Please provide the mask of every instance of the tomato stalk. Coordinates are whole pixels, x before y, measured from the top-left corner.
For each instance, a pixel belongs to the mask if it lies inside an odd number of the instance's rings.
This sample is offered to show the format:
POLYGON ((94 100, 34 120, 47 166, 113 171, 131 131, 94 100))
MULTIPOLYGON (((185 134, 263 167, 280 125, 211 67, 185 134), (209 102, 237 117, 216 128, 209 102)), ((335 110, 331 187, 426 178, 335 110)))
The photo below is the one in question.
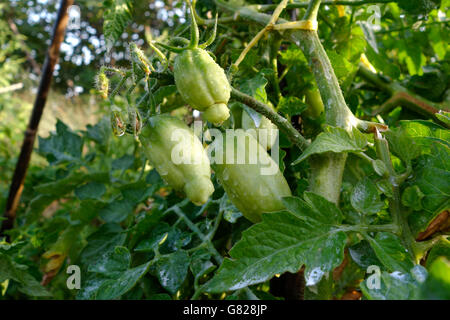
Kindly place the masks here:
POLYGON ((400 190, 398 180, 398 176, 393 167, 390 155, 389 146, 387 141, 377 130, 374 135, 375 145, 379 159, 382 160, 386 167, 389 180, 392 187, 392 198, 389 198, 389 206, 393 221, 393 223, 399 227, 399 235, 403 244, 415 262, 418 263, 418 257, 417 250, 415 246, 415 241, 408 223, 407 216, 403 214, 400 194, 400 190))

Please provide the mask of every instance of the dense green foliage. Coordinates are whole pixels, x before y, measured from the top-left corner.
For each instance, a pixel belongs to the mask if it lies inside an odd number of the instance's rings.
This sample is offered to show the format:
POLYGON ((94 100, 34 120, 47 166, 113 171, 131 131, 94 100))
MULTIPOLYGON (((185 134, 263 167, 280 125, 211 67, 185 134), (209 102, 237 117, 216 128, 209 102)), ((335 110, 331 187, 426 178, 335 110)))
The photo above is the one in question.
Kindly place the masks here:
MULTIPOLYGON (((218 13, 217 37, 208 48, 208 65, 224 69, 233 88, 251 97, 246 104, 232 90, 228 105, 231 115, 220 127, 204 121, 202 131, 266 125, 280 128, 280 169, 276 176, 260 177, 255 167, 232 167, 234 177, 225 174, 228 165, 212 167, 213 195, 208 175, 199 206, 189 201, 199 195, 184 186, 196 176, 183 166, 183 181, 166 182, 159 166, 169 146, 169 128, 156 135, 150 119, 160 113, 170 113, 178 127, 190 126, 199 116, 192 101, 183 101, 174 66, 177 56, 169 46, 185 46, 192 37, 189 27, 190 16, 184 1, 111 1, 78 1, 83 11, 81 30, 69 30, 68 36, 80 40, 62 55, 52 90, 70 96, 76 86, 84 89, 82 95, 95 100, 95 124, 72 128, 71 115, 56 122, 55 130, 40 137, 29 169, 14 228, 6 232, 10 240, 0 238, 0 299, 283 299, 270 288, 284 272, 299 273, 306 285, 301 294, 305 299, 341 299, 356 291, 359 299, 450 299, 450 243, 448 239, 450 199, 450 110, 449 1, 396 1, 343 6, 323 5, 318 12, 318 42, 302 37, 306 31, 266 32, 236 69, 233 64, 254 36, 264 27, 255 9, 270 17, 278 2, 230 0, 225 10, 223 1, 196 0, 201 43, 208 42, 218 13), (318 43, 323 45, 332 67, 324 72, 316 71, 324 64, 314 64, 318 43), (81 289, 68 289, 69 265, 81 268, 81 289), (300 151, 297 137, 280 127, 285 122, 291 124, 310 144, 300 151), (342 94, 350 111, 336 106, 332 88, 342 94), (278 117, 254 111, 258 102, 277 113, 278 117), (380 287, 371 286, 374 274, 369 267, 378 266, 380 287), (90 51, 91 61, 83 61, 83 50, 90 51), (257 214, 249 211, 247 205, 258 206, 257 214), (153 40, 166 44, 156 48, 153 40), (339 85, 332 87, 335 74, 339 85)), ((0 88, 24 81, 24 90, 0 94, 0 209, 3 213, 26 119, 18 104, 24 91, 30 92, 36 81, 23 76, 32 72, 27 52, 41 64, 53 18, 55 1, 35 1, 34 9, 50 13, 45 24, 26 20, 29 10, 24 1, 14 1, 0 7, 0 61, 0 88), (21 35, 13 34, 7 19, 14 20, 21 35)), ((306 10, 307 2, 291 1, 280 17, 285 20, 301 20, 306 10)), ((209 77, 218 78, 217 69, 192 76, 206 82, 191 86, 199 95, 209 77)), ((200 175, 209 173, 205 166, 200 175)))

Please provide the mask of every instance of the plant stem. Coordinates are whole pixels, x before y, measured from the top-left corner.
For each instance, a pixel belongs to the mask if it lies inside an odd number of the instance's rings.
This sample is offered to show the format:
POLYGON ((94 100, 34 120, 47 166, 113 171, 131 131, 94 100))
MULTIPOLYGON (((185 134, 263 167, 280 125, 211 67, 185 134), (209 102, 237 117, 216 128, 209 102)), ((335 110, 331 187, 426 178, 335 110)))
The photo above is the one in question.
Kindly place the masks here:
POLYGON ((362 233, 367 232, 389 232, 397 234, 399 233, 399 229, 398 225, 394 224, 387 224, 383 225, 359 225, 343 226, 339 227, 339 231, 346 231, 344 232, 353 231, 362 233))
POLYGON ((302 20, 317 21, 318 9, 319 11, 320 5, 322 0, 311 0, 308 6, 305 14, 302 20))
POLYGON ((309 144, 309 142, 290 124, 288 120, 272 110, 269 106, 257 100, 250 96, 245 94, 234 88, 232 88, 231 97, 240 102, 248 106, 261 114, 269 119, 281 130, 286 133, 287 137, 301 150, 304 150, 309 144))
POLYGON ((218 264, 221 264, 223 260, 222 256, 220 254, 215 248, 208 237, 203 234, 200 230, 184 213, 178 206, 173 206, 170 210, 176 213, 179 217, 183 219, 187 225, 202 241, 206 243, 208 250, 210 250, 214 257, 214 258, 218 264))
POLYGON ((282 96, 280 86, 280 82, 278 68, 278 51, 280 47, 282 40, 281 38, 277 39, 273 36, 272 39, 270 46, 270 60, 273 72, 274 72, 273 77, 273 86, 275 93, 277 101, 277 105, 282 96))
POLYGON ((179 217, 183 219, 189 228, 190 229, 204 242, 210 241, 208 239, 200 230, 184 213, 178 206, 174 206, 172 209, 172 211, 176 213, 179 217))
POLYGON ((415 247, 415 239, 413 236, 407 220, 406 216, 402 214, 401 205, 400 191, 397 179, 397 175, 394 169, 390 156, 389 146, 387 141, 377 130, 374 135, 376 149, 379 158, 383 161, 386 166, 392 188, 393 197, 389 199, 389 203, 390 211, 394 224, 398 226, 400 231, 399 235, 403 244, 408 251, 416 264, 417 262, 417 255, 415 247))

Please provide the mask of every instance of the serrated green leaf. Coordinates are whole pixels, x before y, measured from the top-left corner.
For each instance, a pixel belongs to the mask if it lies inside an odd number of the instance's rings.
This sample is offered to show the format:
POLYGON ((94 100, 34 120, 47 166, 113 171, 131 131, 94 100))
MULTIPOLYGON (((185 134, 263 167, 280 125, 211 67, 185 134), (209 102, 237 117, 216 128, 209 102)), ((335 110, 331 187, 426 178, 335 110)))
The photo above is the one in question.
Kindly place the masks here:
POLYGON ((304 64, 307 65, 308 63, 302 51, 298 46, 292 45, 285 50, 281 52, 280 53, 280 62, 288 66, 300 65, 304 64))
POLYGON ((366 214, 374 214, 379 212, 383 208, 384 204, 380 199, 376 186, 368 177, 366 177, 357 183, 353 189, 350 200, 353 208, 359 212, 366 214))
POLYGON ((100 286, 96 292, 96 300, 109 300, 117 298, 124 294, 133 288, 141 277, 147 272, 151 262, 148 262, 137 267, 127 270, 120 274, 120 276, 114 279, 110 279, 103 282, 100 286))
POLYGON ((419 298, 421 282, 425 281, 427 273, 425 269, 420 266, 416 266, 411 272, 403 273, 398 271, 390 273, 382 271, 380 279, 380 288, 370 288, 367 283, 368 279, 362 282, 360 286, 365 297, 370 300, 415 300, 419 298))
POLYGON ((87 265, 95 261, 108 252, 113 251, 116 246, 122 246, 126 238, 126 235, 123 230, 119 225, 115 224, 104 224, 94 233, 87 238, 88 243, 81 253, 81 259, 82 263, 87 265))
POLYGON ((98 216, 99 212, 105 205, 105 203, 101 201, 93 200, 85 200, 80 203, 79 207, 74 208, 74 209, 71 213, 71 217, 74 221, 78 220, 84 222, 89 222, 93 219, 98 216))
MULTIPOLYGON (((255 77, 248 79, 244 82, 240 84, 240 90, 245 93, 251 96, 257 100, 264 103, 268 103, 267 93, 265 88, 269 81, 265 78, 263 74, 259 73, 255 77)), ((259 127, 261 121, 262 115, 251 108, 243 104, 241 104, 242 107, 248 114, 252 119, 257 127, 259 127)))
POLYGON ((206 286, 206 292, 220 292, 239 289, 254 284, 263 282, 280 273, 287 271, 294 273, 298 271, 302 265, 306 265, 305 276, 308 287, 317 284, 327 272, 331 271, 342 262, 344 249, 347 237, 345 233, 338 230, 335 223, 341 221, 341 214, 334 204, 317 195, 308 194, 308 200, 311 204, 294 197, 288 197, 284 199, 289 212, 286 211, 262 214, 262 222, 254 225, 243 233, 242 238, 230 251, 231 258, 226 258, 215 276, 206 286), (333 211, 322 212, 317 209, 333 211), (325 221, 325 216, 330 217, 325 221))
POLYGON ((159 246, 160 253, 164 254, 173 252, 178 250, 187 245, 191 242, 191 234, 183 231, 175 227, 171 227, 166 223, 164 222, 157 225, 149 234, 149 236, 139 243, 135 250, 137 251, 150 252, 157 248, 159 246))
POLYGON ((400 128, 386 132, 386 137, 389 142, 391 150, 393 153, 407 163, 422 154, 430 154, 433 146, 436 142, 441 143, 450 147, 450 134, 448 130, 446 130, 438 125, 428 121, 400 121, 400 128))
POLYGON ((65 177, 56 181, 47 183, 41 184, 35 187, 34 186, 34 190, 40 193, 58 196, 62 196, 74 190, 78 186, 83 183, 90 182, 101 182, 105 183, 109 182, 109 172, 102 172, 84 173, 74 170, 65 177))
POLYGON ((259 74, 254 77, 249 79, 248 79, 240 85, 240 90, 244 93, 253 97, 257 100, 266 103, 268 102, 267 98, 267 94, 265 89, 266 85, 267 87, 268 81, 262 74, 259 74))
POLYGON ((148 186, 146 182, 144 181, 139 181, 139 182, 128 184, 123 185, 120 189, 124 199, 125 199, 129 202, 135 204, 137 204, 145 200, 155 191, 154 188, 148 186))
POLYGON ((368 59, 373 65, 377 70, 382 71, 385 75, 390 77, 393 79, 398 79, 400 75, 400 70, 398 66, 391 62, 385 52, 381 51, 378 53, 371 47, 373 46, 368 46, 365 54, 366 54, 368 59))
POLYGON ((24 265, 19 264, 15 262, 8 256, 6 254, 0 253, 0 284, 6 280, 12 280, 19 283, 19 291, 30 296, 41 297, 47 297, 52 295, 31 275, 27 271, 28 267, 24 265))
POLYGON ((411 256, 403 246, 399 238, 395 235, 390 233, 384 232, 378 232, 374 239, 370 237, 366 240, 368 240, 377 257, 380 261, 387 269, 389 271, 400 271, 404 273, 408 273, 414 266, 411 256))
POLYGON ((136 158, 132 155, 129 155, 127 154, 123 156, 112 161, 112 169, 115 170, 125 170, 130 168, 133 166, 135 159, 136 158))
POLYGON ((164 98, 176 93, 177 92, 176 85, 171 85, 167 86, 164 86, 160 88, 157 89, 153 95, 155 105, 159 105, 163 102, 164 98))
POLYGON ((96 295, 97 292, 101 285, 108 280, 110 279, 100 274, 94 273, 88 273, 86 276, 82 277, 82 280, 81 287, 77 294, 76 299, 79 300, 91 300, 95 299, 96 295))
POLYGON ((87 131, 86 132, 86 136, 90 139, 94 141, 106 151, 110 141, 112 131, 110 121, 108 117, 103 117, 97 124, 93 125, 88 124, 86 127, 87 131))
POLYGON ((327 152, 341 153, 342 152, 362 152, 367 144, 367 139, 358 129, 354 129, 352 134, 348 133, 344 128, 333 127, 329 126, 325 131, 318 135, 311 145, 305 150, 299 158, 292 163, 292 165, 296 165, 310 156, 314 154, 319 154, 327 152))
POLYGON ((328 51, 327 53, 333 67, 335 74, 338 79, 340 86, 344 92, 348 89, 354 78, 358 70, 358 64, 353 64, 341 55, 334 51, 328 51))
POLYGON ((291 96, 286 98, 285 97, 281 97, 277 107, 278 112, 280 112, 284 114, 289 116, 300 115, 303 111, 307 109, 308 107, 303 101, 296 97, 291 96))
POLYGON ((92 272, 104 274, 104 275, 109 277, 114 274, 125 271, 130 267, 131 259, 131 255, 127 248, 121 246, 117 246, 111 251, 107 252, 93 263, 88 266, 88 272, 92 272))
POLYGON ((220 201, 220 206, 219 210, 223 212, 223 218, 230 223, 235 223, 239 218, 243 216, 242 214, 233 204, 226 193, 224 193, 224 194, 220 201))
POLYGON ((416 235, 420 232, 424 231, 435 217, 443 211, 450 208, 450 177, 450 162, 446 160, 450 158, 450 148, 440 143, 435 142, 431 147, 429 155, 421 156, 413 167, 414 177, 407 183, 410 185, 416 185, 424 195, 421 201, 423 209, 419 211, 415 211, 410 214, 408 218, 413 234, 416 235))
POLYGON ((111 202, 101 209, 99 213, 100 217, 107 223, 118 223, 124 221, 133 211, 133 205, 126 199, 119 200, 115 200, 111 202))
POLYGON ((74 192, 77 197, 81 200, 91 199, 95 199, 99 200, 103 195, 106 191, 106 188, 104 184, 97 182, 90 182, 76 188, 74 192))
POLYGON ((349 246, 349 251, 350 255, 354 262, 362 268, 365 269, 372 265, 381 266, 381 264, 374 251, 367 240, 363 240, 360 242, 350 247, 349 246))
POLYGON ((128 0, 112 0, 103 3, 107 9, 104 17, 103 30, 106 42, 106 46, 108 51, 110 51, 114 44, 120 37, 124 31, 125 28, 132 19, 131 10, 132 12, 132 2, 128 0))
POLYGON ((191 257, 190 268, 191 271, 194 276, 196 281, 203 276, 208 273, 215 269, 215 265, 210 261, 211 257, 211 253, 206 249, 201 249, 194 252, 191 257))
POLYGON ((171 293, 174 294, 180 287, 186 278, 190 262, 189 255, 184 251, 180 250, 170 254, 165 255, 158 259, 155 263, 156 273, 159 281, 162 286, 171 293))
POLYGON ((62 122, 58 118, 56 125, 56 133, 52 133, 48 138, 38 138, 39 144, 38 152, 47 158, 50 164, 54 165, 60 163, 80 160, 82 152, 83 140, 79 135, 73 132, 62 122))

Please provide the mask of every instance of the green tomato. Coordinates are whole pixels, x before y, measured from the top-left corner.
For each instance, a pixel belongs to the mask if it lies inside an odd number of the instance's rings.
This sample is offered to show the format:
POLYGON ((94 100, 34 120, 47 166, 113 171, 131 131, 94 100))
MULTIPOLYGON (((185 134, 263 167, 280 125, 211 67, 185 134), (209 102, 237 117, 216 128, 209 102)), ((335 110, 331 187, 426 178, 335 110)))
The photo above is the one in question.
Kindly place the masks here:
POLYGON ((174 75, 177 88, 184 100, 195 109, 202 111, 205 119, 215 124, 220 124, 229 118, 230 114, 227 104, 230 98, 231 87, 224 71, 212 58, 205 50, 198 48, 193 49, 186 49, 176 57, 174 64, 174 75))
POLYGON ((287 196, 291 196, 291 191, 287 182, 277 165, 267 152, 251 135, 241 129, 234 132, 238 134, 241 133, 245 139, 245 143, 237 143, 240 138, 234 138, 234 157, 228 160, 225 154, 226 147, 217 149, 214 155, 215 160, 222 159, 223 163, 215 163, 213 167, 220 181, 233 204, 238 208, 247 219, 255 223, 260 221, 262 213, 267 212, 271 212, 283 210, 284 206, 281 198, 287 196), (240 156, 244 156, 245 160, 240 163, 238 161, 240 156), (257 153, 256 159, 252 159, 257 153), (252 155, 248 152, 252 151, 252 155))
POLYGON ((174 117, 167 115, 158 115, 150 118, 148 124, 141 130, 140 139, 147 157, 151 164, 168 184, 176 190, 184 192, 187 196, 194 204, 199 205, 204 204, 213 192, 214 188, 210 179, 211 171, 209 159, 206 152, 201 142, 191 129, 182 121, 174 117))

